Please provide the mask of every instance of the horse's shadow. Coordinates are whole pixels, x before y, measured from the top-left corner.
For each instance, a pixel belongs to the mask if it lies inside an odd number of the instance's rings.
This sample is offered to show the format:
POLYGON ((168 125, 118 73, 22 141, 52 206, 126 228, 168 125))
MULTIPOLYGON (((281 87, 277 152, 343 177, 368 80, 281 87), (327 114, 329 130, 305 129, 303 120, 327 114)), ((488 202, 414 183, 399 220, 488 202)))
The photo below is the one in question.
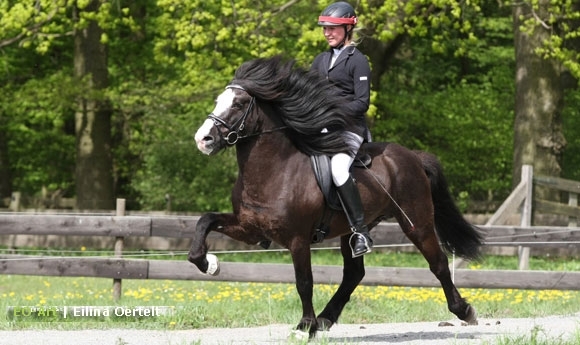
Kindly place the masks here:
POLYGON ((330 334, 320 337, 329 343, 352 344, 377 343, 404 343, 414 341, 423 340, 427 341, 434 340, 460 340, 458 339, 473 340, 478 339, 486 335, 493 335, 493 332, 470 332, 466 333, 458 332, 449 332, 445 331, 441 332, 429 331, 420 331, 416 332, 390 333, 378 333, 361 336, 333 336, 330 334))

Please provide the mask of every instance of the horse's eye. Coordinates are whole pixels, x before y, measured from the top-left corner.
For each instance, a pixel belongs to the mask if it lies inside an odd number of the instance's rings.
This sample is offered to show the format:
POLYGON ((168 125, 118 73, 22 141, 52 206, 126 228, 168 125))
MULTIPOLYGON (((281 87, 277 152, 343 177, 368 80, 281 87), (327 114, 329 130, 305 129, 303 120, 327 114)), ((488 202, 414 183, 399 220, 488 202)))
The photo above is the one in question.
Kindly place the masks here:
POLYGON ((240 103, 236 103, 238 102, 234 103, 233 102, 232 107, 233 109, 240 110, 242 109, 242 104, 240 103))

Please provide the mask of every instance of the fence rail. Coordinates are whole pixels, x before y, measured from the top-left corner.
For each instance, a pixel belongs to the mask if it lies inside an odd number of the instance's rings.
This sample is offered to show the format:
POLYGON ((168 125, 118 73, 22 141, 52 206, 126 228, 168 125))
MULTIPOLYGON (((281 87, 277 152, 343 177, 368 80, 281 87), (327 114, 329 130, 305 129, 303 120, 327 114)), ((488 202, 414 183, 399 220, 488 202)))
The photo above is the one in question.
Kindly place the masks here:
MULTIPOLYGON (((119 279, 160 279, 245 281, 260 282, 293 282, 294 278, 292 265, 272 264, 223 263, 219 277, 212 277, 199 273, 195 267, 187 262, 163 260, 140 260, 116 258, 74 257, 47 257, 12 255, 0 256, 0 274, 14 274, 56 276, 83 276, 119 279)), ((34 215, 0 214, 0 234, 48 235, 123 238, 157 236, 192 239, 199 216, 167 216, 163 217, 129 216, 34 215)), ((457 269, 455 275, 457 286, 466 287, 553 289, 580 289, 580 272, 516 271, 492 271, 457 269)), ((499 246, 512 246, 524 243, 528 246, 567 246, 573 243, 580 243, 580 228, 568 227, 484 225, 482 228, 490 245, 499 246)), ((439 286, 429 269, 368 267, 362 284, 371 285, 428 286, 439 286)), ((410 244, 397 223, 383 222, 376 227, 374 237, 377 244, 410 244)), ((338 283, 342 274, 342 266, 314 266, 317 283, 338 283)), ((210 242, 220 237, 215 235, 208 238, 210 242)), ((330 240, 327 245, 338 244, 330 240)))
MULTIPOLYGON (((200 273, 194 265, 183 261, 153 260, 133 260, 110 258, 96 258, 44 257, 10 256, 0 256, 0 274, 79 277, 94 277, 118 279, 151 279, 219 281, 285 283, 295 283, 293 267, 291 264, 242 263, 222 262, 219 276, 210 276, 200 273)), ((454 271, 455 283, 458 287, 473 288, 555 289, 560 290, 580 290, 580 272, 546 271, 480 270, 458 269, 454 271)), ((365 285, 408 286, 422 287, 440 287, 439 283, 428 269, 418 268, 366 267, 366 276, 360 284, 365 285)), ((339 266, 317 265, 313 267, 314 283, 327 284, 341 283, 343 267, 339 266)))
MULTIPOLYGON (((44 235, 95 237, 96 236, 129 238, 134 237, 159 237, 185 239, 189 240, 193 238, 195 229, 199 216, 169 216, 157 217, 135 216, 35 215, 0 214, 0 235, 44 235)), ((487 246, 515 246, 520 245, 544 247, 563 247, 580 244, 580 227, 539 226, 491 225, 479 225, 485 236, 487 246)), ((373 229, 373 237, 376 245, 399 245, 411 243, 401 230, 398 223, 382 222, 373 229)), ((339 245, 339 239, 331 239, 324 242, 323 246, 339 245)), ((210 233, 209 241, 225 238, 217 233, 210 233)))

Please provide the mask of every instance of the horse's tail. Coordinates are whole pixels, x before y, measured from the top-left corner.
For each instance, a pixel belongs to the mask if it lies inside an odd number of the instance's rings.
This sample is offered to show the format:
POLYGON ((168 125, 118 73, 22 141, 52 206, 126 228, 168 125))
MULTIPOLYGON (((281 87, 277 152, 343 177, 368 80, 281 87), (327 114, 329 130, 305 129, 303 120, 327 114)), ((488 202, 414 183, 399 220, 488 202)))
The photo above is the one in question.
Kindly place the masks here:
POLYGON ((446 178, 443 173, 443 169, 441 164, 435 156, 426 152, 416 151, 422 163, 424 169, 430 181, 431 187, 431 193, 434 206, 434 218, 436 231, 445 250, 452 253, 469 260, 479 259, 480 253, 479 249, 483 241, 483 236, 477 227, 467 222, 457 207, 450 193, 446 178))

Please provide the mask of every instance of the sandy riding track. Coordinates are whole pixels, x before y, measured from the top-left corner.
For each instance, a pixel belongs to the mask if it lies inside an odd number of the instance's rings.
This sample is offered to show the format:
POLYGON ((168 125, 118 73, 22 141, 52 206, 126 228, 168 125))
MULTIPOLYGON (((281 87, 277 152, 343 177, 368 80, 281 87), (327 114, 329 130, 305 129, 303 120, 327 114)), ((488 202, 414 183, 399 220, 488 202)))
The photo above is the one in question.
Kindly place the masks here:
MULTIPOLYGON (((580 313, 568 316, 554 316, 531 319, 480 319, 478 326, 463 326, 457 321, 450 321, 441 325, 437 322, 374 324, 340 324, 335 326, 328 332, 321 332, 309 343, 368 345, 385 344, 440 345, 446 344, 457 345, 493 344, 503 337, 515 338, 524 336, 528 339, 534 331, 540 339, 568 340, 580 333, 580 313)), ((292 325, 276 325, 249 328, 232 328, 168 331, 120 329, 67 331, 49 330, 32 330, 0 331, 0 344, 20 345, 29 344, 58 345, 174 345, 204 344, 217 345, 242 344, 298 344, 302 342, 289 340, 292 325)))

